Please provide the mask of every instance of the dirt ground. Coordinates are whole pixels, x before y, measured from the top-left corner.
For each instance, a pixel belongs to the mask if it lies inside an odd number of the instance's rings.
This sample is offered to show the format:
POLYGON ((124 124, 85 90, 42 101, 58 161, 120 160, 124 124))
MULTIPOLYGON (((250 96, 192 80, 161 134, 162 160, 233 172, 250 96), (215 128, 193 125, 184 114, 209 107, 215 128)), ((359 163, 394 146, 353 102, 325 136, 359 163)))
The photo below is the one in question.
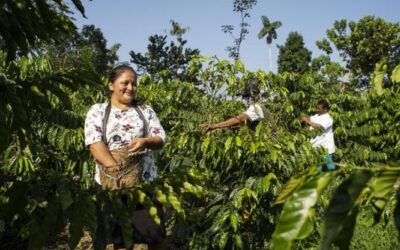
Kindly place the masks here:
MULTIPOLYGON (((68 235, 60 235, 59 238, 56 243, 46 247, 42 248, 42 250, 70 250, 69 246, 68 245, 68 235)), ((93 249, 92 240, 92 239, 88 232, 85 232, 79 243, 76 248, 76 250, 89 250, 93 249)), ((134 250, 148 250, 148 249, 147 245, 143 244, 136 244, 133 249, 134 250)), ((113 244, 108 244, 106 250, 113 250, 113 244)))

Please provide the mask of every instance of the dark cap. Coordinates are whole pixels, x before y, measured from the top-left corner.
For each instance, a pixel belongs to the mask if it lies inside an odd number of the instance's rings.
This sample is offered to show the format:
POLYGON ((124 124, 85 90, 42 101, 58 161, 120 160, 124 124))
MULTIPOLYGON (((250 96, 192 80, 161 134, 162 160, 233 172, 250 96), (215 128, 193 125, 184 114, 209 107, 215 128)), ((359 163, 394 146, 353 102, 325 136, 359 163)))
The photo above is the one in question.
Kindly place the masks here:
POLYGON ((254 83, 250 82, 237 94, 237 96, 248 97, 252 97, 260 94, 260 91, 258 86, 254 83))

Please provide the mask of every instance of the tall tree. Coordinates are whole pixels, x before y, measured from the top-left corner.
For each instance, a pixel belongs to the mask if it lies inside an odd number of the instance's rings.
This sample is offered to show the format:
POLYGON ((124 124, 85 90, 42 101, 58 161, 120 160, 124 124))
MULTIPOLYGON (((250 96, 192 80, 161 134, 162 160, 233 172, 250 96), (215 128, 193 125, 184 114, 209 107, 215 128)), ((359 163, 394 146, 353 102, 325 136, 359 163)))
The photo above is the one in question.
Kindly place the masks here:
POLYGON ((277 38, 277 34, 276 31, 280 26, 281 28, 282 24, 280 21, 276 21, 271 23, 267 17, 266 16, 262 16, 261 18, 262 24, 263 26, 258 35, 258 38, 261 39, 264 37, 266 38, 266 42, 268 46, 269 44, 269 59, 270 69, 272 69, 272 54, 271 45, 273 40, 277 38))
POLYGON ((93 25, 84 25, 79 35, 78 40, 78 47, 82 50, 91 50, 88 52, 92 54, 91 60, 96 70, 100 73, 107 72, 114 64, 118 59, 116 52, 120 46, 119 44, 114 44, 111 48, 107 48, 107 41, 104 36, 101 30, 93 25))
POLYGON ((331 85, 338 82, 341 77, 345 74, 345 69, 340 63, 331 61, 330 55, 332 54, 333 50, 331 46, 329 41, 325 38, 319 41, 316 41, 316 46, 325 53, 325 55, 321 55, 317 57, 312 59, 311 64, 311 70, 314 72, 318 72, 320 76, 325 78, 327 82, 331 85))
POLYGON ((374 70, 376 64, 383 58, 387 58, 388 68, 390 72, 396 65, 400 63, 400 23, 390 23, 381 18, 377 18, 373 16, 365 16, 356 23, 352 21, 348 22, 345 20, 336 21, 333 28, 327 30, 327 36, 336 47, 346 64, 347 69, 353 74, 360 84, 365 84, 369 82, 370 75, 374 70))
POLYGON ((121 44, 115 44, 108 48, 107 47, 107 42, 101 30, 93 25, 83 25, 81 32, 75 32, 73 36, 67 37, 59 44, 54 44, 42 43, 39 47, 40 54, 46 54, 50 55, 54 64, 63 67, 67 67, 71 66, 78 67, 85 64, 95 69, 98 74, 105 74, 110 70, 118 59, 117 52, 121 44))
MULTIPOLYGON (((144 54, 134 52, 130 50, 131 62, 137 65, 137 69, 139 74, 147 73, 159 76, 161 72, 168 70, 167 77, 176 78, 183 80, 191 80, 187 70, 187 66, 192 57, 201 54, 198 49, 185 48, 187 41, 182 38, 182 36, 188 28, 182 28, 180 24, 174 21, 171 21, 172 27, 170 33, 177 36, 177 45, 173 40, 167 46, 167 35, 162 36, 157 34, 149 37, 149 43, 147 47, 148 51, 144 54)), ((165 74, 163 74, 164 78, 165 74)))
POLYGON ((297 32, 290 32, 286 41, 283 46, 278 46, 279 50, 278 61, 278 71, 279 73, 287 71, 288 72, 304 73, 310 69, 311 55, 311 51, 306 48, 305 49, 303 37, 297 32))
POLYGON ((234 12, 239 13, 241 18, 239 35, 236 37, 233 33, 234 29, 234 25, 224 25, 221 27, 223 32, 231 35, 233 39, 233 46, 227 46, 226 50, 228 51, 230 57, 236 60, 240 58, 240 51, 241 45, 249 31, 248 28, 250 25, 245 20, 251 16, 249 12, 253 6, 255 6, 258 0, 234 0, 233 4, 234 6, 234 12))

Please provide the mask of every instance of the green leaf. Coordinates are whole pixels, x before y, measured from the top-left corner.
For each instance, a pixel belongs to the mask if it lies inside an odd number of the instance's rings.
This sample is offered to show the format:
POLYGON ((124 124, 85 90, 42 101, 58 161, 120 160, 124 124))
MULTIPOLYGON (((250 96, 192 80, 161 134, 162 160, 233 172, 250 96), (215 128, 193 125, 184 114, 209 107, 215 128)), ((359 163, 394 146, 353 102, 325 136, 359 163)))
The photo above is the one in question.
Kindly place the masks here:
POLYGON ((238 136, 237 135, 235 139, 236 141, 236 145, 238 146, 242 146, 242 141, 240 137, 238 136))
POLYGON ((202 152, 207 152, 208 147, 210 143, 210 137, 208 137, 210 136, 206 137, 202 144, 201 148, 202 152))
POLYGON ((233 211, 230 215, 230 222, 234 232, 237 232, 238 226, 238 214, 237 216, 236 212, 233 211))
POLYGON ((378 173, 378 175, 374 179, 371 186, 372 190, 371 198, 373 203, 374 203, 375 207, 381 210, 383 209, 385 205, 387 200, 389 199, 391 194, 395 191, 395 187, 394 186, 396 182, 400 175, 400 170, 397 170, 388 168, 378 173))
POLYGON ((187 170, 187 173, 190 180, 194 183, 204 180, 204 179, 206 176, 206 174, 198 169, 192 168, 191 168, 187 170))
POLYGON ((312 218, 314 214, 314 207, 321 193, 330 182, 333 175, 332 173, 325 173, 324 175, 313 177, 307 181, 287 199, 275 230, 272 237, 274 248, 280 250, 290 249, 295 239, 302 239, 308 236, 312 232, 313 228, 312 218))
POLYGON ((235 242, 236 246, 240 249, 243 249, 243 243, 242 238, 240 234, 236 234, 235 237, 235 242))
POLYGON ((140 204, 144 203, 145 200, 147 195, 146 194, 146 193, 140 190, 136 190, 135 195, 135 196, 137 200, 137 202, 142 203, 140 204))
POLYGON ((387 71, 386 58, 384 58, 378 62, 375 66, 375 69, 371 77, 372 82, 374 87, 374 89, 378 95, 382 95, 383 93, 383 89, 382 85, 384 77, 387 71))
POLYGON ((170 192, 167 196, 168 201, 180 216, 185 217, 185 214, 180 202, 179 201, 177 197, 176 197, 174 193, 170 192))
POLYGON ((353 174, 338 187, 327 209, 322 239, 321 248, 324 249, 330 249, 332 242, 347 249, 350 243, 354 228, 355 220, 358 210, 357 200, 362 191, 366 186, 372 175, 370 171, 358 171, 353 174))
POLYGON ((290 179, 285 185, 279 193, 279 194, 274 202, 274 204, 280 204, 285 202, 289 196, 299 188, 303 184, 307 177, 307 175, 303 174, 303 175, 296 177, 290 179))
POLYGON ((233 139, 232 137, 228 137, 226 140, 225 145, 225 152, 228 152, 231 147, 233 139))
POLYGON ((308 216, 305 221, 297 237, 297 239, 304 239, 308 237, 312 232, 314 228, 314 222, 312 216, 308 216))
POLYGON ((219 249, 225 249, 225 245, 226 246, 229 235, 228 232, 224 232, 220 235, 219 240, 219 244, 218 242, 219 249))
POLYGON ((263 177, 259 178, 255 181, 253 185, 253 189, 259 194, 263 194, 268 192, 270 188, 272 178, 276 180, 277 178, 275 174, 271 172, 267 175, 263 177))
POLYGON ((235 60, 235 67, 238 72, 244 72, 244 65, 241 60, 235 60))
POLYGON ((80 0, 72 0, 72 2, 73 2, 75 6, 79 11, 82 15, 82 16, 86 18, 85 13, 84 7, 81 2, 80 0))
POLYGON ((391 77, 391 81, 395 83, 400 83, 400 65, 397 65, 392 72, 391 77))
POLYGON ((159 188, 155 188, 154 193, 158 201, 164 205, 168 204, 167 203, 167 197, 159 188))

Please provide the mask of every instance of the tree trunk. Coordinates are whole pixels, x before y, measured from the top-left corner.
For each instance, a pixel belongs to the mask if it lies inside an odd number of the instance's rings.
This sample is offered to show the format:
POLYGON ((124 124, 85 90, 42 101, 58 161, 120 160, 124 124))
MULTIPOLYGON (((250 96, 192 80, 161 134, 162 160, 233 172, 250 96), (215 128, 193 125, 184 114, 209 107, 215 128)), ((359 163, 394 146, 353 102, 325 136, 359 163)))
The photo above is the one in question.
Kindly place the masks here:
POLYGON ((271 43, 269 46, 269 63, 270 71, 272 71, 272 54, 271 43))

